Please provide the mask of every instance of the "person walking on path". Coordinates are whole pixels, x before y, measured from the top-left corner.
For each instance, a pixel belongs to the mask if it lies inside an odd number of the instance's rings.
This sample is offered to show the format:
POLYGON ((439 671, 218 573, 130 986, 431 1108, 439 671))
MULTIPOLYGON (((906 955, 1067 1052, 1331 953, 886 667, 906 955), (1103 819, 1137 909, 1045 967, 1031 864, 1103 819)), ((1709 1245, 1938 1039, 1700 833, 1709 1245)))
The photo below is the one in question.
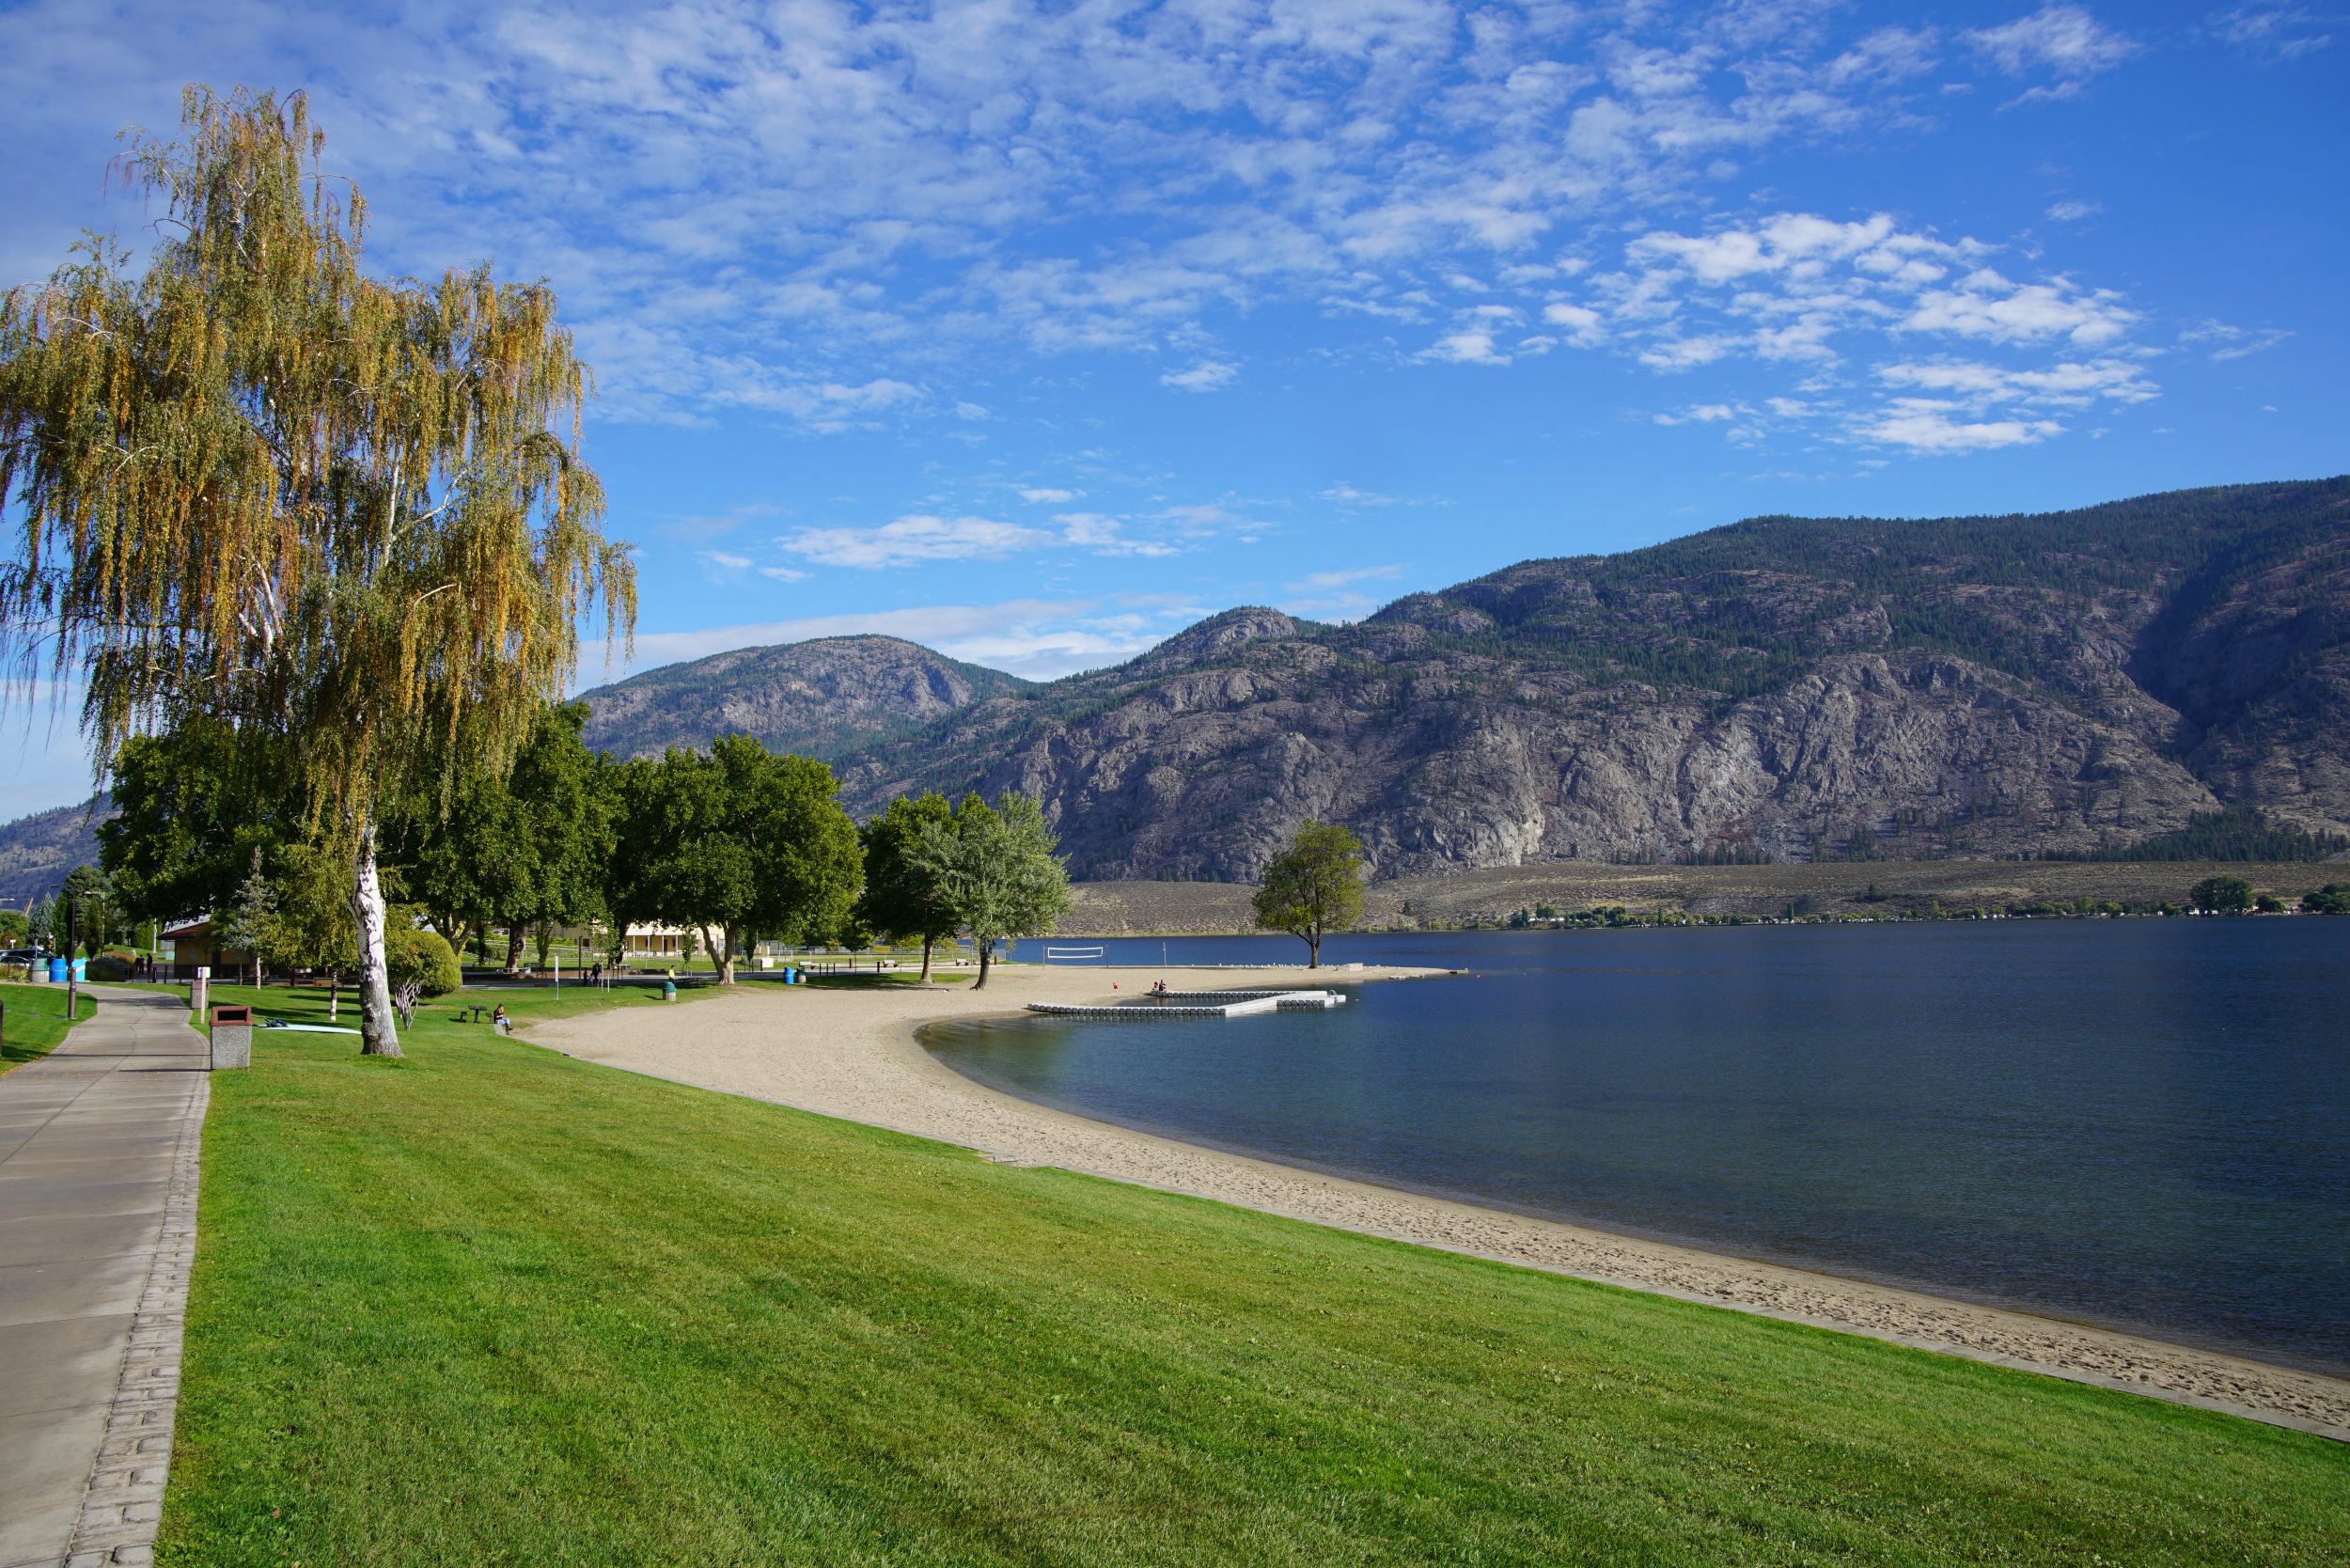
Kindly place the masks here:
POLYGON ((133 1560, 153 1544, 168 1463, 187 1278, 194 1252, 196 1161, 209 1085, 208 1041, 187 1025, 186 1002, 173 996, 93 989, 99 1008, 47 1056, 0 1075, 0 1565, 133 1560))

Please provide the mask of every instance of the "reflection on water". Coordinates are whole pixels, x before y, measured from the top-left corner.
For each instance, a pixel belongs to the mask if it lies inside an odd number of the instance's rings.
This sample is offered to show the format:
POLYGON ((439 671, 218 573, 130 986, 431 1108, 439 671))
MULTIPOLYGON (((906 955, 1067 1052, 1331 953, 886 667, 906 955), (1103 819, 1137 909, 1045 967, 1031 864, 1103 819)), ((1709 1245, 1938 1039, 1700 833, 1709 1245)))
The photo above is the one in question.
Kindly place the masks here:
MULTIPOLYGON (((1464 967, 1464 979, 1361 986, 1342 1010, 1244 1019, 1109 1023, 1036 1019, 936 1027, 924 1038, 941 1058, 987 1084, 1081 1114, 1392 1184, 2157 1334, 2334 1372, 2350 1370, 2350 919, 1988 923, 1360 937, 1331 945, 1340 958, 1464 967)), ((1108 940, 1110 963, 1294 963, 1302 947, 1282 938, 1108 940)))

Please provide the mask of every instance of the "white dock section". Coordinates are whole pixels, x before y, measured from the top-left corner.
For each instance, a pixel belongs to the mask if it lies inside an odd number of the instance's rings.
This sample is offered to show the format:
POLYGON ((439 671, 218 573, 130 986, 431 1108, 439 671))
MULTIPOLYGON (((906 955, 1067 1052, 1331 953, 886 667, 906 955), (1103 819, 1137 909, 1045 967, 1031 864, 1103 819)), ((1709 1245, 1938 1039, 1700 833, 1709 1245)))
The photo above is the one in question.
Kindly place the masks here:
POLYGON ((1120 1019, 1235 1017, 1291 1010, 1324 1010, 1343 1005, 1347 998, 1340 993, 1322 990, 1266 990, 1259 991, 1194 991, 1163 993, 1159 998, 1140 997, 1133 1001, 1109 1004, 1027 1003, 1028 1011, 1054 1016, 1120 1019))

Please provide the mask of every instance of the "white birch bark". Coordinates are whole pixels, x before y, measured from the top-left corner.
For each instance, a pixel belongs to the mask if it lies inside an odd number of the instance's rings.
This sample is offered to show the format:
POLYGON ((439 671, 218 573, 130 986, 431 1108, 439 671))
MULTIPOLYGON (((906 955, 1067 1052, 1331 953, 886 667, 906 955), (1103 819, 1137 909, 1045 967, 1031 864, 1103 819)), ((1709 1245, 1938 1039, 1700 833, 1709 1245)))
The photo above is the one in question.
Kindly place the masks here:
POLYGON ((358 948, 357 985, 364 1055, 401 1057, 389 987, 386 948, 386 911, 377 870, 374 827, 371 823, 362 826, 355 861, 353 889, 351 902, 358 948))

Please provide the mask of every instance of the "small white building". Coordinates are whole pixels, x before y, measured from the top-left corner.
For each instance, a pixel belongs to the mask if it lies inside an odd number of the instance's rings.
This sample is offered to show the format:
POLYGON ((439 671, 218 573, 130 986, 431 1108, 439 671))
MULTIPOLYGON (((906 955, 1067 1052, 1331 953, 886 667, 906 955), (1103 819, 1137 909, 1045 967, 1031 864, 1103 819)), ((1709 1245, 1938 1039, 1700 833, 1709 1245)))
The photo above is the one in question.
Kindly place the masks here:
MULTIPOLYGON (((622 950, 630 958, 682 959, 688 928, 656 923, 630 925, 623 933, 622 950)), ((699 933, 693 933, 697 949, 702 947, 699 933)))

